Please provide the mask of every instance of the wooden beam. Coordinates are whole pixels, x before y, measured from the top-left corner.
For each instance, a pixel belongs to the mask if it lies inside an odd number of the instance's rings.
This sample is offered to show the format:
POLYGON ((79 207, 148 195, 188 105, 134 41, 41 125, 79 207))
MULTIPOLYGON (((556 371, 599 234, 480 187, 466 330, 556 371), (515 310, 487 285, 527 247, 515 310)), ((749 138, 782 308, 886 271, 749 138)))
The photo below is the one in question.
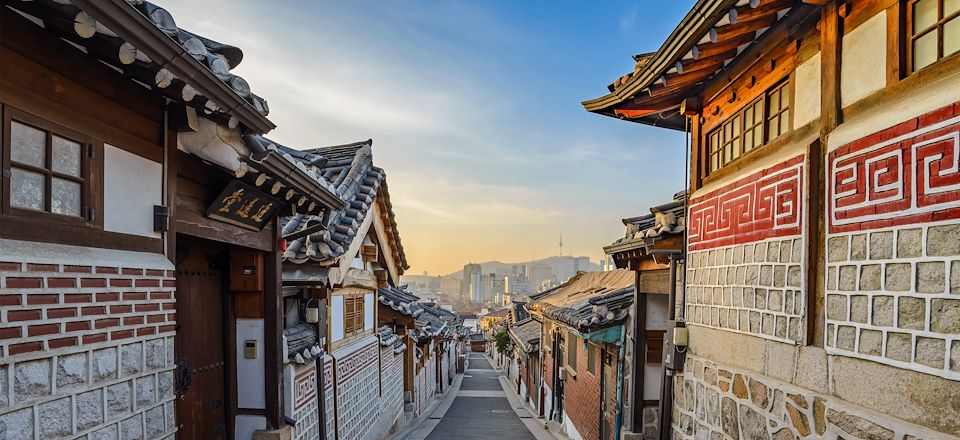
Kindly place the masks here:
POLYGON ((905 14, 901 2, 895 2, 886 9, 887 25, 886 39, 887 47, 886 77, 888 86, 899 81, 903 78, 905 71, 905 57, 906 51, 904 45, 904 40, 901 36, 905 28, 905 14))
POLYGON ((841 43, 842 29, 842 22, 838 14, 838 0, 830 0, 823 9, 820 22, 821 38, 821 82, 822 86, 821 95, 821 125, 824 135, 821 140, 825 142, 825 134, 829 133, 841 123, 841 95, 840 85, 841 55, 842 47, 841 43))

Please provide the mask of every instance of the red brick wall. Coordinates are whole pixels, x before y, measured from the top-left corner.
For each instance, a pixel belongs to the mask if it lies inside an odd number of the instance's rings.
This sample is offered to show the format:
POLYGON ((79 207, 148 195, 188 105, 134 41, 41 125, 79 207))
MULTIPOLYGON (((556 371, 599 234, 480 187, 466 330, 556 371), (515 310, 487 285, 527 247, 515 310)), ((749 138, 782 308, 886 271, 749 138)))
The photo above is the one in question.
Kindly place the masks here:
POLYGON ((6 262, 0 262, 0 305, 5 312, 0 314, 0 354, 7 357, 47 350, 170 333, 174 331, 176 318, 175 281, 173 271, 136 268, 6 262))
MULTIPOLYGON (((587 372, 587 351, 581 339, 577 338, 578 347, 577 352, 576 376, 568 374, 564 388, 563 411, 574 425, 583 439, 596 439, 600 437, 599 419, 600 415, 600 371, 598 361, 594 373, 587 372)), ((567 338, 573 337, 568 334, 567 338)))

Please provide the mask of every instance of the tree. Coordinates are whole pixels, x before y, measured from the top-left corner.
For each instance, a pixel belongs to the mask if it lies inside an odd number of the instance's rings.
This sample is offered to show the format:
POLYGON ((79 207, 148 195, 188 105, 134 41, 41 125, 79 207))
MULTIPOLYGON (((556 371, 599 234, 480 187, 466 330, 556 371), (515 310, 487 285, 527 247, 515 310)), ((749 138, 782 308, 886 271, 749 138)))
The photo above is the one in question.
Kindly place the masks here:
POLYGON ((496 347, 498 353, 502 355, 509 355, 511 352, 511 342, 505 326, 499 330, 494 336, 495 347, 496 347))

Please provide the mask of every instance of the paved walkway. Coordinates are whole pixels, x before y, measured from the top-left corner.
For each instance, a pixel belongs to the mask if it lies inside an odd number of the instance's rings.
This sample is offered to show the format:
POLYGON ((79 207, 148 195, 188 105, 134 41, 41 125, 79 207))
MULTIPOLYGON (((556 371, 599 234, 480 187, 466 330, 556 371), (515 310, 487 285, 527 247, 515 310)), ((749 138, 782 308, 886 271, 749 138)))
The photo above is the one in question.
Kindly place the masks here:
POLYGON ((531 415, 523 405, 507 397, 501 381, 501 372, 494 369, 482 353, 469 353, 469 367, 463 376, 455 395, 438 406, 424 423, 404 438, 404 440, 485 440, 489 439, 502 440, 554 440, 552 436, 540 427, 535 417, 531 415))

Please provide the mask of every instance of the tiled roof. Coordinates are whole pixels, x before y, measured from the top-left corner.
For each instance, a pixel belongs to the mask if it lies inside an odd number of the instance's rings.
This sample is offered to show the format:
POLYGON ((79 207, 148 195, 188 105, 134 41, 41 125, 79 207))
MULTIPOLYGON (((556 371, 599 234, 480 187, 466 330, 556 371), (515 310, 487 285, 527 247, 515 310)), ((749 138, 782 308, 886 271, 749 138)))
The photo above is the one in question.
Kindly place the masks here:
POLYGON ((505 308, 498 309, 490 312, 484 315, 481 315, 481 317, 500 318, 506 318, 510 316, 511 312, 511 307, 503 307, 505 308))
POLYGON ((444 320, 431 308, 424 308, 424 312, 418 316, 415 322, 416 335, 419 340, 429 339, 440 335, 447 329, 448 323, 444 320))
POLYGON ((423 312, 423 308, 418 302, 420 298, 405 290, 395 287, 390 286, 385 288, 380 288, 378 298, 379 302, 405 315, 416 318, 423 312))
POLYGON ((533 319, 528 319, 511 327, 509 333, 512 339, 526 352, 531 352, 535 350, 540 341, 541 329, 541 324, 533 319))
POLYGON ((323 352, 319 344, 316 328, 312 325, 300 322, 283 330, 282 334, 286 344, 287 358, 289 361, 301 364, 306 363, 315 358, 320 356, 323 352))
POLYGON ((569 325, 579 330, 588 330, 602 327, 620 322, 625 319, 631 306, 634 289, 634 272, 622 269, 603 272, 580 272, 565 283, 547 291, 531 296, 531 303, 527 306, 531 312, 569 325))
MULTIPOLYGON (((327 227, 317 232, 289 241, 283 256, 284 261, 299 264, 310 262, 324 264, 331 263, 346 252, 359 232, 359 228, 370 213, 379 195, 388 219, 388 235, 392 237, 397 264, 402 271, 408 267, 397 229, 383 170, 373 165, 372 154, 372 140, 352 144, 314 149, 300 152, 305 157, 298 157, 308 170, 312 170, 333 186, 337 195, 346 202, 346 207, 332 213, 327 227), (321 165, 310 161, 310 156, 327 158, 326 163, 321 165)), ((301 214, 284 219, 283 234, 287 235, 321 223, 324 219, 317 215, 301 214)))
MULTIPOLYGON (((84 51, 119 69, 129 76, 172 99, 196 108, 206 116, 220 116, 225 122, 233 116, 237 108, 228 108, 229 102, 216 102, 200 93, 196 88, 195 77, 179 78, 164 67, 171 67, 160 60, 154 60, 133 45, 117 35, 117 29, 112 30, 100 23, 90 14, 68 1, 51 0, 47 1, 17 2, 15 8, 42 20, 44 27, 83 47, 84 51)), ((157 28, 181 47, 183 52, 195 59, 261 115, 266 116, 270 110, 265 100, 253 93, 245 79, 230 72, 242 61, 243 53, 239 48, 212 40, 180 28, 171 14, 163 8, 144 0, 128 0, 127 4, 145 17, 157 28)))
POLYGON ((401 352, 406 349, 406 345, 390 326, 383 326, 377 329, 377 333, 379 340, 381 346, 388 347, 392 347, 393 352, 396 354, 401 352))
POLYGON ((632 244, 643 245, 645 239, 653 239, 671 234, 678 234, 683 232, 685 228, 686 193, 682 191, 674 195, 673 201, 650 208, 650 214, 623 219, 623 223, 626 227, 626 235, 604 248, 608 254, 626 248, 630 248, 632 244))

